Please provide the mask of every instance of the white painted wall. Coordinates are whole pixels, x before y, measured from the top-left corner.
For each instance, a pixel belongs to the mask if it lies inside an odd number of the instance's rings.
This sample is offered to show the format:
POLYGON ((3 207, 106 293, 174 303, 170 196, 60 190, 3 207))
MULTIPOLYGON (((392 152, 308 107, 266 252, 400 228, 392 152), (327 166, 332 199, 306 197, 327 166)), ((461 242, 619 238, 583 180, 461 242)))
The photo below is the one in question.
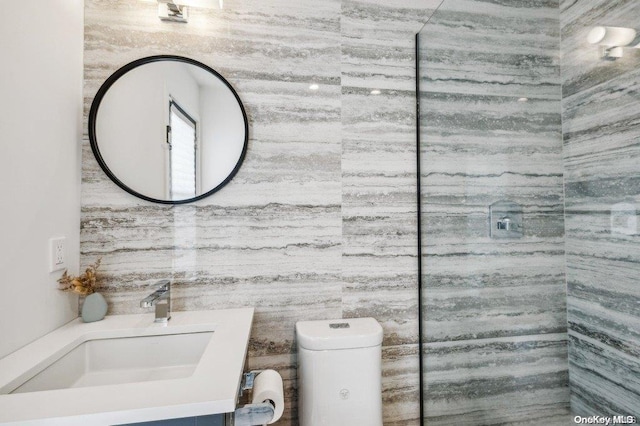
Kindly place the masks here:
POLYGON ((125 185, 142 194, 153 198, 162 199, 169 198, 166 185, 168 177, 168 152, 166 144, 166 127, 169 115, 169 95, 194 118, 199 120, 199 87, 185 64, 177 62, 155 62, 143 65, 130 71, 115 82, 109 89, 102 100, 98 112, 96 132, 101 154, 110 169, 125 185))
POLYGON ((77 316, 77 297, 57 290, 56 280, 62 273, 48 273, 48 241, 50 237, 64 235, 67 239, 67 262, 71 271, 77 274, 79 259, 80 188, 80 150, 82 109, 83 29, 83 0, 20 0, 0 14, 0 53, 3 59, 0 69, 0 168, 0 222, 2 229, 0 243, 0 358, 71 320, 77 316))
POLYGON ((234 96, 222 82, 215 79, 211 79, 210 85, 201 91, 201 109, 203 117, 207 117, 207 124, 203 123, 201 127, 201 145, 202 188, 204 192, 209 191, 221 183, 231 173, 242 153, 245 135, 243 118, 241 110, 234 96))

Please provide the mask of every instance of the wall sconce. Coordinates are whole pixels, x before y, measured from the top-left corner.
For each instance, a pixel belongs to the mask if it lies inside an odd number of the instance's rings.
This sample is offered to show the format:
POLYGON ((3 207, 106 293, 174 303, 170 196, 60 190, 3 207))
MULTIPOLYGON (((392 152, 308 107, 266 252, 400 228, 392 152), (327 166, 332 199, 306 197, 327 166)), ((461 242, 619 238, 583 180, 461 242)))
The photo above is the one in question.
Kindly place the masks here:
POLYGON ((602 59, 613 61, 623 56, 623 47, 640 48, 640 40, 636 39, 637 33, 634 29, 619 27, 609 27, 599 26, 592 29, 589 33, 587 37, 588 42, 592 44, 596 44, 600 46, 602 59))
POLYGON ((180 22, 184 23, 188 22, 188 15, 189 7, 216 9, 223 9, 223 0, 157 0, 158 4, 158 16, 163 21, 176 22, 180 22))

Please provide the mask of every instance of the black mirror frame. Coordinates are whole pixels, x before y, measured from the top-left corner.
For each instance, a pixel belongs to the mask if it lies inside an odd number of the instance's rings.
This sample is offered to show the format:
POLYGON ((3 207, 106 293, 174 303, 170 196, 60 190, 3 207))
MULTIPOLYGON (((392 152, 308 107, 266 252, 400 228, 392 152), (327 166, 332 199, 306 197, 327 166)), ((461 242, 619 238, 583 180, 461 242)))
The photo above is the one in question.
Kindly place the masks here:
POLYGON ((185 57, 173 55, 156 55, 142 58, 129 63, 118 69, 102 84, 93 100, 88 117, 88 129, 90 144, 93 154, 104 173, 118 186, 130 194, 147 201, 156 203, 173 205, 191 203, 205 198, 218 191, 234 178, 243 163, 248 146, 249 132, 248 118, 243 104, 235 90, 225 78, 212 68, 198 61, 185 57), (114 175, 105 162, 100 152, 96 132, 96 121, 99 108, 101 102, 110 87, 121 77, 131 70, 142 65, 161 61, 177 61, 197 66, 211 73, 222 81, 233 94, 239 105, 243 116, 245 135, 242 152, 235 166, 229 175, 217 186, 207 192, 192 198, 183 200, 166 200, 151 198, 130 188, 114 175))

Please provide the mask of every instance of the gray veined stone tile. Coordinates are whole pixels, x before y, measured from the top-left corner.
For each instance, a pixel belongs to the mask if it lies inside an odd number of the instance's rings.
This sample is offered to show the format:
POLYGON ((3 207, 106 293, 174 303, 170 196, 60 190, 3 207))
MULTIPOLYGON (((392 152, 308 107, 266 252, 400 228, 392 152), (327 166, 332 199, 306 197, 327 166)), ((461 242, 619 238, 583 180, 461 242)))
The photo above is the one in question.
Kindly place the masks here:
POLYGON ((443 93, 456 93, 536 98, 559 99, 560 91, 557 2, 503 2, 481 1, 445 1, 421 32, 421 84, 426 90, 443 93))
POLYGON ((569 420, 566 353, 566 333, 505 338, 429 343, 425 349, 425 406, 427 424, 440 425, 458 424, 462 425, 523 424, 536 421, 540 422, 569 420))
POLYGON ((634 391, 640 384, 640 370, 637 363, 637 353, 630 355, 613 347, 610 342, 603 342, 601 337, 589 330, 589 326, 578 329, 572 328, 569 333, 569 346, 570 350, 569 367, 572 394, 571 401, 572 410, 579 415, 637 415, 640 402, 640 395, 634 391))
MULTIPOLYGON (((344 317, 375 317, 382 325, 384 332, 383 346, 391 346, 413 344, 418 341, 418 323, 416 289, 417 285, 415 275, 403 273, 400 268, 408 264, 415 264, 415 259, 410 260, 400 260, 396 259, 398 272, 393 272, 387 265, 391 263, 385 258, 371 259, 378 264, 378 268, 370 267, 369 275, 354 273, 343 277, 342 308, 344 317)), ((362 259, 349 257, 343 260, 343 265, 360 264, 362 259)))
POLYGON ((342 176, 343 252, 342 265, 343 287, 342 300, 344 317, 373 316, 381 322, 385 333, 383 345, 383 413, 385 425, 419 425, 417 329, 417 259, 415 145, 415 107, 414 35, 440 1, 396 1, 368 0, 342 2, 341 27, 342 139, 342 176), (371 95, 371 89, 381 90, 380 95, 371 95))
POLYGON ((640 16, 640 5, 633 1, 613 1, 590 0, 581 2, 562 1, 561 12, 563 67, 563 118, 566 191, 566 233, 569 335, 570 339, 569 355, 572 409, 578 414, 639 415, 640 401, 638 327, 640 309, 637 279, 640 268, 637 231, 616 224, 615 211, 625 205, 628 220, 637 215, 640 198, 638 126, 640 114, 637 96, 638 52, 626 51, 624 57, 614 62, 599 60, 597 48, 586 43, 586 35, 594 25, 606 25, 635 27, 640 16))
POLYGON ((569 423, 569 395, 566 356, 566 317, 564 259, 564 210, 558 1, 448 1, 434 14, 421 33, 420 91, 422 224, 423 258, 423 340, 427 342, 424 371, 426 423, 431 425, 552 424, 564 425, 569 423), (492 241, 488 235, 488 206, 501 199, 509 199, 524 206, 523 239, 492 241))
POLYGON ((391 425, 404 426, 420 424, 419 411, 419 375, 415 373, 418 371, 418 357, 419 353, 417 344, 405 344, 407 345, 389 346, 383 348, 383 357, 384 361, 382 375, 383 397, 383 425, 391 425))
POLYGON ((342 84, 347 87, 359 87, 392 90, 411 90, 415 87, 414 36, 441 2, 441 0, 415 0, 391 2, 378 0, 349 0, 342 2, 341 28, 342 44, 342 84))

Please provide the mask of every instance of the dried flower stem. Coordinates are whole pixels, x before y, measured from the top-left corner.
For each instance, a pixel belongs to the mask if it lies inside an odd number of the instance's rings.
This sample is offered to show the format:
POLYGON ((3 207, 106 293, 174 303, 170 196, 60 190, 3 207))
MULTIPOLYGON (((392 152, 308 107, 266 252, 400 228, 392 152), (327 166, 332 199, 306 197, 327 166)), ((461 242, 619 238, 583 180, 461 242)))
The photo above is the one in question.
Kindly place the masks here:
POLYGON ((84 273, 77 277, 68 274, 68 270, 65 270, 62 276, 57 280, 59 284, 59 289, 63 291, 69 291, 81 295, 88 295, 94 293, 96 290, 96 284, 97 270, 101 263, 101 257, 93 264, 88 266, 84 273))

